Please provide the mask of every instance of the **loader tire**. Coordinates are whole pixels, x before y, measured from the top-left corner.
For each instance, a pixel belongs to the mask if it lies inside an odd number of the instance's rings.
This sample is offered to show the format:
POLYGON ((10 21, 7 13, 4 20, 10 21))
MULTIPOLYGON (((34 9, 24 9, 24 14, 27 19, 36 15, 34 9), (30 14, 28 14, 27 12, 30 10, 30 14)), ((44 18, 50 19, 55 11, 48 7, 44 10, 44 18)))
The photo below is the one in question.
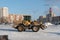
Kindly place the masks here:
POLYGON ((34 32, 38 32, 39 31, 39 27, 34 26, 33 28, 32 26, 32 31, 34 32))
POLYGON ((20 32, 24 31, 24 27, 22 26, 18 26, 18 31, 20 32))

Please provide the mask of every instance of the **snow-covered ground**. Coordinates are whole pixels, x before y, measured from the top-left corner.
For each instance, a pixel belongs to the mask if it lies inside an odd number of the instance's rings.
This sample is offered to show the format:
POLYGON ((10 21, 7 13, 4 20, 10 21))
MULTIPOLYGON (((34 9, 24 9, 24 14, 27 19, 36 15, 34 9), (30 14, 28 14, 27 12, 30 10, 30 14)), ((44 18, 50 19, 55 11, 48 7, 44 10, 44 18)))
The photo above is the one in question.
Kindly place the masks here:
POLYGON ((37 32, 28 31, 22 32, 18 32, 16 29, 12 28, 12 25, 7 25, 1 24, 0 27, 0 35, 8 35, 9 40, 60 40, 60 25, 52 25, 48 26, 48 28, 44 30, 41 30, 41 29, 37 32))
POLYGON ((44 24, 44 25, 49 26, 50 25, 54 25, 54 24, 47 22, 45 23, 44 24))

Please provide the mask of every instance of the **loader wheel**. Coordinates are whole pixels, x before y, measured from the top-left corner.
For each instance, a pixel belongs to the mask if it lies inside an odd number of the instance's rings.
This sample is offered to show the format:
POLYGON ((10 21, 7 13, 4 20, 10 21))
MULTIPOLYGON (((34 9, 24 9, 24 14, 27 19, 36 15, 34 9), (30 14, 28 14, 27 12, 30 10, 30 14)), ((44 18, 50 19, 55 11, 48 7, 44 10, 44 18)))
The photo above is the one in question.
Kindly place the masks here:
POLYGON ((22 32, 24 30, 23 26, 19 26, 18 29, 19 32, 22 32))
POLYGON ((33 28, 32 26, 32 31, 35 32, 39 31, 39 27, 34 26, 33 28))

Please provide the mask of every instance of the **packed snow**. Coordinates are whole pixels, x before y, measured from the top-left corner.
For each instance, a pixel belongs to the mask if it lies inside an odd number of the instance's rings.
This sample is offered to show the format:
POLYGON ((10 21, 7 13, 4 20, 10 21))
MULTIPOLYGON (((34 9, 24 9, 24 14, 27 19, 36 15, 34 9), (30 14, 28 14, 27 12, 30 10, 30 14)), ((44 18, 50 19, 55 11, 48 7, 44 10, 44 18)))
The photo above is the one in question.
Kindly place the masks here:
POLYGON ((37 32, 32 32, 31 30, 27 30, 24 32, 25 31, 21 32, 18 32, 16 29, 12 28, 12 25, 7 25, 1 24, 0 27, 0 35, 8 35, 8 39, 11 40, 60 40, 60 25, 49 25, 45 30, 41 30, 41 29, 37 32))
POLYGON ((47 23, 44 23, 44 25, 48 26, 51 25, 55 25, 49 22, 45 22, 47 23))

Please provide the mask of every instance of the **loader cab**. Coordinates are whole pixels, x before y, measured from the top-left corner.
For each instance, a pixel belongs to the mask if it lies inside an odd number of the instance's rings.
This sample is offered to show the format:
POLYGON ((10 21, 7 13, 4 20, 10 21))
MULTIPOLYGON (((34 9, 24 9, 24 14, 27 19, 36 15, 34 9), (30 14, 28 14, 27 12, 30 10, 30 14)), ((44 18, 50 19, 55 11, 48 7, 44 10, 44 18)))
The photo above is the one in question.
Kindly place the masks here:
POLYGON ((31 21, 31 16, 29 15, 24 15, 24 20, 29 21, 31 21))
POLYGON ((29 15, 24 15, 24 17, 23 24, 27 26, 30 25, 31 21, 30 23, 31 19, 31 16, 29 15))

